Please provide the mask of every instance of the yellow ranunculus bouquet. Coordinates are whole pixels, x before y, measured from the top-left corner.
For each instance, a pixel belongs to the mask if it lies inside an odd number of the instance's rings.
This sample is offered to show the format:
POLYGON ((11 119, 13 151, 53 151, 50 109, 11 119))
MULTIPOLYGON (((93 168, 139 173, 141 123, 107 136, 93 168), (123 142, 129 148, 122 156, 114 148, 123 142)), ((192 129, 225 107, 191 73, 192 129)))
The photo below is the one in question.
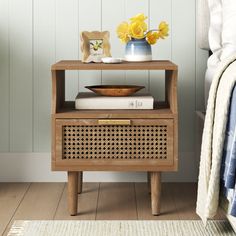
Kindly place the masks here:
POLYGON ((126 43, 132 39, 143 39, 145 38, 147 42, 151 45, 155 44, 159 38, 164 39, 168 36, 169 28, 168 24, 164 21, 160 23, 158 29, 156 29, 148 30, 148 27, 146 22, 145 21, 147 18, 144 14, 140 13, 130 19, 130 22, 122 22, 117 28, 117 34, 119 39, 124 43, 126 43))

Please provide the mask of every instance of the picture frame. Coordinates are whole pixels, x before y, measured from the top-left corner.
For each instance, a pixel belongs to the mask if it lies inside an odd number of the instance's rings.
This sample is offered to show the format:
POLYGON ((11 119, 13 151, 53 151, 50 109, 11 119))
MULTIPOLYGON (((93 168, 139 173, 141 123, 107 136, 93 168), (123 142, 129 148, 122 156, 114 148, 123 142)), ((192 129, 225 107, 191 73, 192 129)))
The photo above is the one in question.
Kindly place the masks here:
POLYGON ((100 63, 102 58, 105 57, 111 57, 110 48, 110 41, 109 43, 110 33, 107 31, 101 31, 103 32, 98 31, 94 31, 90 32, 86 31, 83 31, 80 36, 81 42, 82 62, 87 63, 93 62, 98 63, 100 63))

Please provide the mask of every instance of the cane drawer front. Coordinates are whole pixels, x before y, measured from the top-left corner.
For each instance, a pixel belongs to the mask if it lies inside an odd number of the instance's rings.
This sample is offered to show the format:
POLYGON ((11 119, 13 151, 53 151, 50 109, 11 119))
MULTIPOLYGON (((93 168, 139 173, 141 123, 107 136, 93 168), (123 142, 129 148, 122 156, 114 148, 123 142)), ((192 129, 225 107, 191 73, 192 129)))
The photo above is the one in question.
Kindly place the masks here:
POLYGON ((173 138, 173 119, 154 119, 112 120, 104 119, 100 120, 96 119, 57 119, 56 121, 55 164, 66 166, 76 165, 80 166, 99 165, 113 166, 116 165, 121 166, 123 165, 127 167, 131 165, 140 166, 154 165, 165 166, 169 166, 173 165, 173 145, 174 147, 173 138))

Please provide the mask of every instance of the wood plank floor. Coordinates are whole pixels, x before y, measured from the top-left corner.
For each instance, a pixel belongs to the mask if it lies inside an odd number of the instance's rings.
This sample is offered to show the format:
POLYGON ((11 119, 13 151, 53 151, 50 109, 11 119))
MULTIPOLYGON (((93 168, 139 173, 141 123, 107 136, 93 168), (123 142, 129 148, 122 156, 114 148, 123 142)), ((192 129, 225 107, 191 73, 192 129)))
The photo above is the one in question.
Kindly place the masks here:
MULTIPOLYGON (((10 228, 14 220, 101 220, 189 220, 195 220, 199 219, 195 212, 195 205, 196 201, 197 187, 195 183, 162 183, 161 210, 161 216, 152 216, 150 206, 150 196, 147 183, 84 183, 83 188, 83 193, 78 196, 78 215, 71 217, 67 211, 67 187, 65 183, 2 183, 0 186, 0 235, 6 235, 10 228)), ((225 219, 221 209, 215 219, 225 219)))

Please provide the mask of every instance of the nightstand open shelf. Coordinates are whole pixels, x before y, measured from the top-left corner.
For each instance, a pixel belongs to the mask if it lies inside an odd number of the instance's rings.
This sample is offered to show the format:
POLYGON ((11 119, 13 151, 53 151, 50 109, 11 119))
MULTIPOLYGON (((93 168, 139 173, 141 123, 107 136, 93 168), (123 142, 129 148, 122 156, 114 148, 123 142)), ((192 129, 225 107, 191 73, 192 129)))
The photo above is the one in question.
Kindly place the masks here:
POLYGON ((177 73, 178 69, 176 65, 169 61, 155 61, 139 63, 134 63, 124 62, 120 64, 97 64, 93 63, 85 64, 79 61, 60 61, 52 66, 52 170, 68 172, 68 197, 69 211, 71 215, 77 214, 77 204, 78 182, 79 182, 80 193, 82 188, 82 171, 144 171, 149 173, 150 177, 152 208, 152 213, 157 216, 160 212, 161 172, 166 171, 177 171, 178 167, 178 122, 177 99, 177 73), (161 102, 156 102, 153 110, 75 110, 75 102, 71 102, 65 101, 65 70, 165 70, 165 101, 161 102))
POLYGON ((69 101, 71 102, 65 102, 64 106, 62 108, 58 109, 58 111, 55 115, 56 118, 84 118, 82 117, 91 118, 174 118, 174 114, 171 111, 168 105, 164 102, 155 102, 154 109, 155 110, 134 110, 136 109, 131 110, 127 109, 128 110, 76 110, 75 107, 75 102, 69 101))

